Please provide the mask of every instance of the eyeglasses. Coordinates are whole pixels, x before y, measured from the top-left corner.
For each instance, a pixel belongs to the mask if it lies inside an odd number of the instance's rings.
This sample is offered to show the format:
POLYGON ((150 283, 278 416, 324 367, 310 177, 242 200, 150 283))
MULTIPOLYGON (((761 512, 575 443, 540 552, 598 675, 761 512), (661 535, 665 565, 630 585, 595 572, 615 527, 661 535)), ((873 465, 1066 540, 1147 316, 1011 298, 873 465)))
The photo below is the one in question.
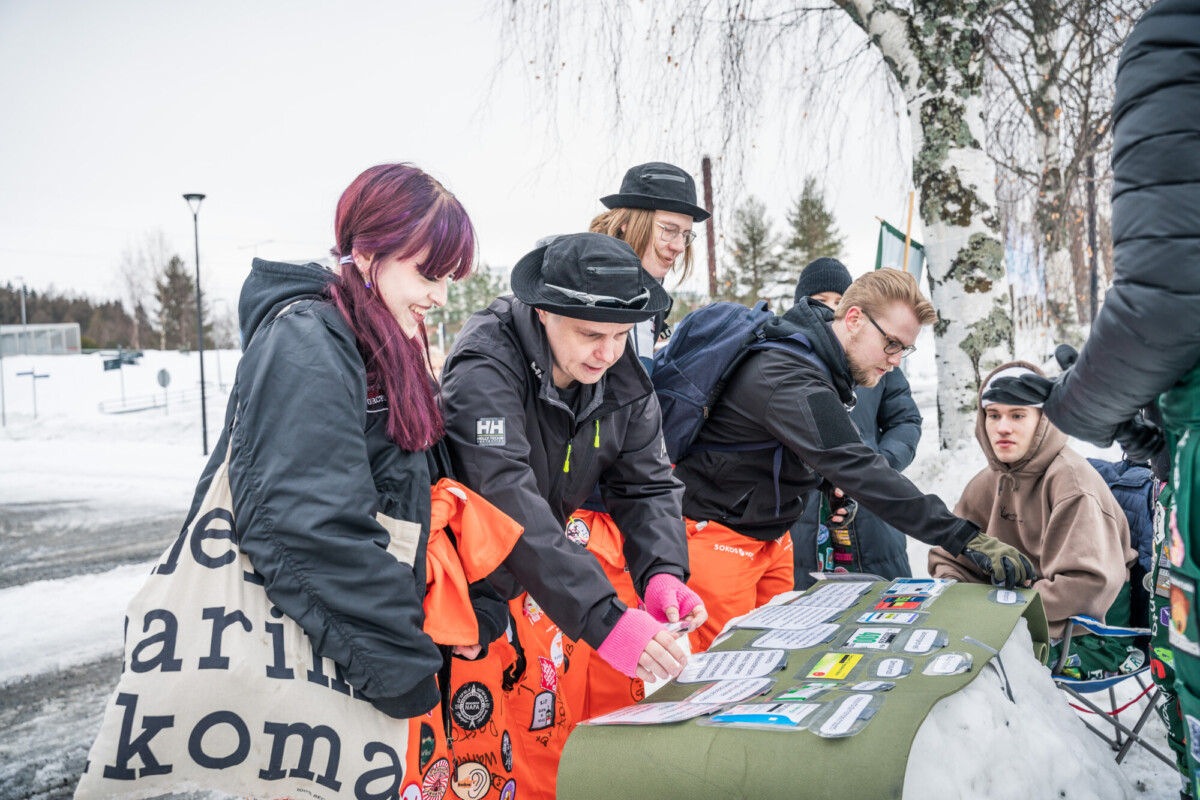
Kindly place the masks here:
POLYGON ((864 311, 864 315, 874 326, 884 338, 885 342, 884 352, 889 355, 900 354, 902 358, 912 354, 917 349, 915 345, 905 345, 888 335, 868 313, 864 311))
POLYGON ((599 307, 637 309, 645 308, 650 298, 650 290, 648 289, 635 297, 627 299, 611 296, 591 294, 547 283, 545 287, 556 291, 587 306, 599 307))
POLYGON ((659 236, 661 242, 665 244, 669 244, 681 235, 683 238, 684 247, 690 246, 694 242, 696 235, 692 230, 684 231, 674 226, 669 226, 662 223, 654 223, 663 230, 659 236))

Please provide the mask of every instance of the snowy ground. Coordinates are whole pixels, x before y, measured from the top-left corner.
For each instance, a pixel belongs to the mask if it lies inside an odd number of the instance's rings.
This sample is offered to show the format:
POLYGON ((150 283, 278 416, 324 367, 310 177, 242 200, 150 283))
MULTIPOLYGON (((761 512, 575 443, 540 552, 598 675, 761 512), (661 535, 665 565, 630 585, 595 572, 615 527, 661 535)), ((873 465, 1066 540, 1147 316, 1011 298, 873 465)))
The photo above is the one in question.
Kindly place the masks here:
MULTIPOLYGON (((0 798, 69 798, 99 723, 102 706, 118 677, 124 608, 153 561, 177 533, 203 465, 199 402, 171 402, 168 408, 125 415, 102 415, 96 404, 121 397, 120 374, 102 371, 99 355, 3 359, 6 426, 0 434, 0 642, 0 781, 0 798), (32 369, 50 377, 36 381, 38 419, 34 420, 31 378, 15 374, 32 369)), ((1135 750, 1118 770, 1110 754, 1077 725, 1043 669, 1025 654, 1018 633, 1003 656, 1020 708, 1004 700, 990 668, 966 690, 940 705, 915 742, 906 796, 950 797, 1178 797, 1178 778, 1172 769, 1135 750)), ((925 333, 907 368, 926 421, 926 434, 909 476, 924 489, 939 494, 952 505, 967 480, 986 463, 975 445, 950 454, 937 451, 932 340, 925 333)), ((161 368, 170 371, 172 391, 198 386, 196 355, 148 352, 140 365, 124 369, 126 397, 162 393, 154 379, 161 368)), ((209 447, 216 443, 227 396, 217 388, 215 355, 207 355, 209 447)), ((910 558, 916 574, 925 574, 925 547, 910 539, 910 558)), ((222 378, 231 383, 238 353, 220 353, 222 378)), ((1153 719, 1150 736, 1166 751, 1162 724, 1153 719)), ((1096 449, 1081 445, 1078 449, 1091 456, 1096 449)))

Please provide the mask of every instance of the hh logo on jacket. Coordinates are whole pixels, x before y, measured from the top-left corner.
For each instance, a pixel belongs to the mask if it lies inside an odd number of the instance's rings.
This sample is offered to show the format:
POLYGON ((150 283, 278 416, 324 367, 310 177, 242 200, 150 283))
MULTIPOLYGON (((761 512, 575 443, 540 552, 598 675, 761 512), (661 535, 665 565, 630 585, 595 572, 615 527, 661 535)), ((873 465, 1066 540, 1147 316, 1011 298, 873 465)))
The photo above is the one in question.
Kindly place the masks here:
POLYGON ((505 418, 479 418, 476 422, 476 438, 478 446, 504 446, 506 442, 505 418))

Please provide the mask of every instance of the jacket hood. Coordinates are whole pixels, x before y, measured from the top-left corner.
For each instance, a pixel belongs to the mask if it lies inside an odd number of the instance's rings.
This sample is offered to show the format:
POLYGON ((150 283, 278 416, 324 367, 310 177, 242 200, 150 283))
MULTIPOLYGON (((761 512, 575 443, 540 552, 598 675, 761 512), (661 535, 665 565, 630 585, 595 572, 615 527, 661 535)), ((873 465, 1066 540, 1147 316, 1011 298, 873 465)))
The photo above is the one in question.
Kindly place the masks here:
POLYGON ((792 331, 801 332, 808 338, 816 355, 830 368, 831 378, 842 403, 851 408, 856 401, 854 392, 855 384, 851 376, 844 349, 832 330, 833 311, 815 299, 806 297, 794 305, 781 317, 774 318, 767 324, 772 336, 785 336, 792 331))
POLYGON ((1022 361, 1013 361, 998 366, 982 380, 977 397, 977 418, 975 434, 992 470, 1015 477, 1022 474, 1037 475, 1044 473, 1054 459, 1067 444, 1067 436, 1049 422, 1047 415, 1039 409, 1040 418, 1029 450, 1020 461, 1010 464, 1000 461, 995 454, 985 427, 986 415, 982 403, 982 392, 994 375, 1002 370, 1014 367, 1022 367, 1044 377, 1045 373, 1036 365, 1022 361))
POLYGON ((245 281, 240 294, 238 309, 243 352, 248 347, 254 334, 281 304, 303 299, 326 296, 335 276, 332 271, 316 263, 296 264, 268 261, 256 258, 252 262, 250 274, 245 281))

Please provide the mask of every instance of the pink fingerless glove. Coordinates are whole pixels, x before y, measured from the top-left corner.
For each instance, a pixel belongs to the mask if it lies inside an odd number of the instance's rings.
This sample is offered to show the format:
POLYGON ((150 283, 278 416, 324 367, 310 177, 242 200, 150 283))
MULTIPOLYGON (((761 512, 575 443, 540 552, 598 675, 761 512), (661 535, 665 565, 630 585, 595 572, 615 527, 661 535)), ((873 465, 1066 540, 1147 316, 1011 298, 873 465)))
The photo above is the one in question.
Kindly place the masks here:
POLYGON ((627 609, 608 636, 601 644, 597 651, 601 658, 618 671, 630 678, 637 678, 636 671, 640 657, 656 634, 664 628, 643 610, 627 609))
POLYGON ((644 599, 645 610, 655 619, 663 623, 670 622, 664 611, 670 607, 676 607, 681 620, 697 606, 703 605, 701 598, 671 574, 660 573, 652 576, 648 583, 644 599))

